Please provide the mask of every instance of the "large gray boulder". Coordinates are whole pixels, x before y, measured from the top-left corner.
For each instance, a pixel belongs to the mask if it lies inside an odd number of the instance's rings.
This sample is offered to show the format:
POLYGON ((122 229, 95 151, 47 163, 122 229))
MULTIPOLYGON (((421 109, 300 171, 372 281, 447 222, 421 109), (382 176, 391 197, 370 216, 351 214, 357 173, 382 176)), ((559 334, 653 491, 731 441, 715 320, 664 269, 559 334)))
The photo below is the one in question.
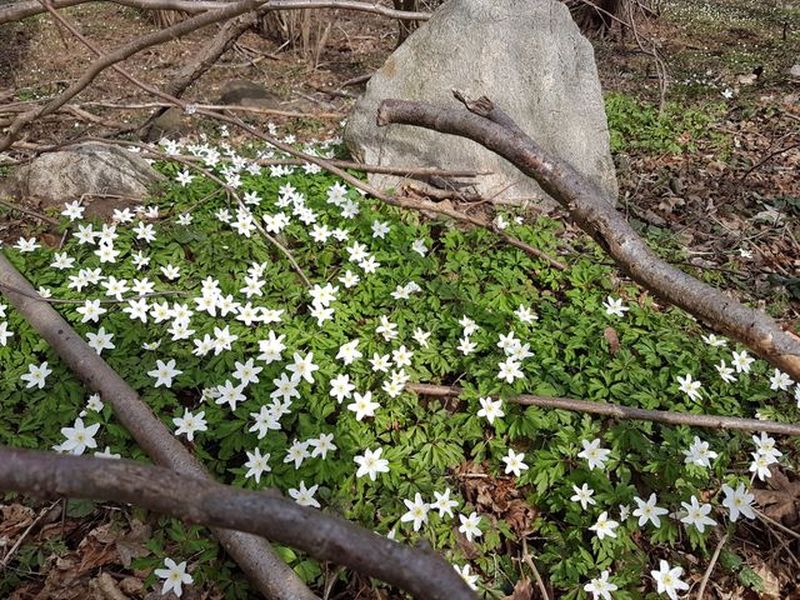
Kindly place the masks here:
POLYGON ((153 186, 164 179, 144 159, 118 146, 99 142, 85 142, 59 151, 43 154, 14 172, 11 183, 14 193, 22 197, 38 199, 43 205, 54 205, 77 199, 114 198, 130 203, 142 202, 147 198, 153 186))
MULTIPOLYGON (((529 200, 546 204, 544 191, 506 161, 471 141, 400 124, 378 129, 375 119, 380 101, 389 98, 424 101, 447 107, 458 106, 450 91, 459 89, 471 98, 487 95, 542 147, 567 161, 602 187, 611 199, 617 196, 617 183, 609 146, 609 135, 593 49, 573 21, 566 6, 555 0, 449 0, 393 53, 380 70, 374 74, 350 116, 343 137, 353 156, 369 164, 401 167, 424 166, 463 170, 492 171, 493 175, 479 177, 476 191, 484 196, 517 203, 529 200)), ((393 176, 373 175, 370 182, 381 188, 395 187, 403 181, 393 176)))

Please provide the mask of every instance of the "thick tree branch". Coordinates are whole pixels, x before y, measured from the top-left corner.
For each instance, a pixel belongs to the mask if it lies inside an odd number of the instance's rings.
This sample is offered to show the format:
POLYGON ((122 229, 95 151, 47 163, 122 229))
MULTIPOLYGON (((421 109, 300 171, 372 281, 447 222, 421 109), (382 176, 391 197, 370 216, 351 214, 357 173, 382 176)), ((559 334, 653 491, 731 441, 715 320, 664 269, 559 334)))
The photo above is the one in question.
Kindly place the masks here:
MULTIPOLYGON (((261 8, 271 10, 285 10, 340 9, 371 13, 398 20, 424 21, 430 18, 431 14, 426 12, 399 11, 373 2, 357 0, 262 0, 261 8)), ((113 3, 148 10, 172 10, 195 14, 207 11, 220 9, 229 3, 222 0, 108 0, 113 3)), ((8 22, 17 21, 44 12, 42 5, 36 0, 25 0, 11 3, 0 9, 0 25, 8 22)), ((52 5, 56 10, 96 0, 53 0, 52 5)))
POLYGON ((438 554, 404 545, 357 526, 341 518, 299 505, 272 490, 264 492, 249 491, 174 472, 164 468, 144 465, 125 460, 65 456, 49 453, 0 447, 0 491, 15 491, 38 497, 66 496, 129 503, 190 522, 255 534, 303 550, 315 558, 341 564, 394 585, 421 599, 432 600, 473 600, 477 598, 456 571, 438 554))
MULTIPOLYGON (((156 463, 168 467, 177 473, 211 481, 210 477, 201 464, 171 433, 139 397, 137 393, 98 355, 46 301, 42 301, 31 285, 13 266, 4 255, 0 252, 0 282, 3 294, 27 321, 48 343, 75 374, 91 389, 101 394, 102 399, 113 407, 115 417, 131 434, 143 451, 156 463)), ((291 569, 259 537, 218 528, 211 531, 259 590, 268 598, 283 600, 310 600, 316 598, 291 569)))
MULTIPOLYGON (((566 398, 529 395, 525 394, 503 399, 510 403, 601 415, 623 420, 640 420, 663 423, 671 425, 681 425, 714 429, 762 432, 791 436, 800 436, 800 425, 788 424, 762 420, 658 410, 650 410, 614 404, 566 398)), ((406 384, 406 389, 423 396, 455 398, 463 394, 463 389, 457 386, 448 386, 429 384, 406 384)))
POLYGON ((379 125, 400 124, 412 125, 471 139, 508 160, 524 173, 537 181, 544 191, 561 204, 580 227, 587 233, 638 283, 673 304, 691 313, 710 327, 741 342, 796 380, 800 382, 800 337, 782 330, 776 322, 763 312, 748 307, 719 291, 672 266, 654 254, 595 184, 576 171, 570 164, 547 153, 516 126, 509 126, 506 115, 485 98, 480 101, 481 110, 473 113, 462 110, 442 108, 425 103, 386 99, 380 106, 377 119, 379 125))

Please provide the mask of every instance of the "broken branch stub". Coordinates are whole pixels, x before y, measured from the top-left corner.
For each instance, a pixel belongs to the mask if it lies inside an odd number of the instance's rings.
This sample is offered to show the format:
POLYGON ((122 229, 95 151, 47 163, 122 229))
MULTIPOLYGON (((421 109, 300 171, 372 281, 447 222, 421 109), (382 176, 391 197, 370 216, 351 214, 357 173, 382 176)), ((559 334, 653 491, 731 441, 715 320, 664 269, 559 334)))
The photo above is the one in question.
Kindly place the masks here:
POLYGON ((750 308, 715 288, 674 267, 656 255, 613 206, 595 183, 587 179, 566 162, 550 155, 518 127, 509 125, 510 117, 484 97, 475 105, 461 98, 468 110, 444 108, 425 103, 391 99, 383 102, 378 109, 377 122, 380 127, 395 124, 411 125, 471 139, 506 159, 535 181, 567 211, 573 220, 603 248, 631 278, 658 296, 692 314, 709 327, 739 341, 794 379, 800 382, 800 337, 784 330, 764 312, 750 308), (480 114, 469 112, 472 106, 480 106, 480 114))

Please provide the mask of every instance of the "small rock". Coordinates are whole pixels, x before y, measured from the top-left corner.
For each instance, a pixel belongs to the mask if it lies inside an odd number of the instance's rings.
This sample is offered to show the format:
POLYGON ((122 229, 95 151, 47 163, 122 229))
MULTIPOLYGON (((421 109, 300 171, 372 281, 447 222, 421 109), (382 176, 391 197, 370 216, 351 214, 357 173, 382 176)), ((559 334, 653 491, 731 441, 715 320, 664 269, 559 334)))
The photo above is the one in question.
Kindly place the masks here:
POLYGON ((280 103, 280 98, 275 94, 268 90, 263 86, 251 81, 242 79, 227 81, 223 86, 217 104, 228 105, 232 106, 237 105, 257 108, 276 109, 280 103))
POLYGON ((172 107, 167 110, 155 119, 154 119, 147 132, 146 139, 151 142, 158 141, 163 138, 179 138, 187 134, 191 129, 191 118, 185 115, 182 110, 176 107, 172 107))
POLYGON ((790 76, 798 78, 800 78, 800 63, 799 63, 792 65, 788 72, 790 76))

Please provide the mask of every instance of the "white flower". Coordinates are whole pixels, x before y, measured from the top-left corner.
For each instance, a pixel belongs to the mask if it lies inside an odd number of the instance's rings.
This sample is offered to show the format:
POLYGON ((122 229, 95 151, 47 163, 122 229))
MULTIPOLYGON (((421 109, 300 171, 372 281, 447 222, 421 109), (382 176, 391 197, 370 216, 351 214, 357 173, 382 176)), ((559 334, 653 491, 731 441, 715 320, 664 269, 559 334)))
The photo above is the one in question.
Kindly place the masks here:
POLYGON ((46 361, 40 365, 28 364, 28 373, 21 375, 20 379, 26 382, 26 389, 37 387, 38 389, 42 389, 45 387, 46 379, 53 371, 48 366, 48 362, 46 361))
POLYGON ((411 249, 415 252, 424 257, 427 254, 428 250, 425 244, 425 239, 417 239, 411 244, 411 249))
POLYGON ((295 439, 287 451, 286 455, 283 462, 288 463, 294 462, 294 468, 299 469, 305 459, 310 457, 311 455, 308 449, 309 443, 307 442, 301 442, 295 439))
POLYGON ((474 352, 477 347, 477 345, 473 342, 465 335, 459 340, 459 344, 456 348, 460 351, 466 356, 474 352))
POLYGON ((461 523, 458 530, 465 535, 468 541, 472 542, 474 538, 482 536, 482 532, 479 527, 481 517, 474 511, 467 517, 459 513, 459 519, 461 523))
POLYGON ((702 385, 700 381, 693 381, 691 373, 687 373, 684 377, 678 376, 677 379, 680 385, 679 386, 680 391, 684 392, 691 400, 696 401, 700 400, 701 396, 700 392, 702 385))
POLYGON ((591 579, 589 583, 585 584, 583 590, 592 594, 594 600, 602 599, 603 600, 612 600, 611 592, 616 591, 618 586, 608 581, 609 574, 609 570, 603 570, 599 578, 591 579))
POLYGON ((8 323, 4 321, 0 323, 0 347, 6 347, 9 339, 9 338, 13 337, 14 333, 8 330, 8 323))
POLYGON ((787 391, 794 383, 790 377, 786 374, 777 369, 775 369, 773 374, 770 379, 770 389, 774 391, 787 391))
POLYGON ((450 499, 450 494, 451 492, 450 488, 446 488, 444 494, 434 491, 435 502, 431 503, 430 507, 439 511, 439 516, 443 518, 445 514, 452 518, 453 514, 452 509, 458 506, 458 502, 450 499))
POLYGON ((170 558, 165 558, 164 562, 165 568, 154 570, 155 575, 160 578, 165 580, 162 589, 162 595, 167 595, 171 590, 179 599, 182 594, 182 585, 189 585, 193 583, 193 577, 186 573, 187 564, 185 561, 177 564, 170 558))
POLYGON ((247 478, 254 477, 257 484, 260 482, 261 475, 266 472, 271 472, 271 468, 268 463, 271 455, 268 453, 262 455, 260 449, 256 447, 253 452, 246 451, 248 460, 244 465, 248 470, 245 476, 247 478))
POLYGON ((101 302, 98 298, 97 300, 85 300, 84 305, 76 308, 76 312, 82 315, 82 323, 86 323, 90 321, 97 322, 102 314, 106 313, 108 311, 100 306, 101 302))
POLYGON ((671 600, 677 600, 678 591, 689 590, 689 585, 680 579, 684 570, 680 567, 671 568, 665 560, 660 560, 660 569, 651 571, 651 575, 656 582, 658 594, 667 594, 671 600))
POLYGON ((379 404, 375 402, 372 402, 372 395, 371 391, 367 391, 363 395, 357 392, 353 393, 354 402, 347 406, 348 409, 356 413, 356 419, 360 421, 367 417, 374 417, 376 409, 380 408, 379 404))
POLYGON ((166 363, 161 360, 156 360, 156 368, 148 372, 148 375, 156 379, 155 387, 164 386, 168 388, 172 388, 173 378, 183 373, 184 372, 175 368, 176 363, 175 359, 171 359, 166 363))
POLYGON ((420 347, 427 348, 428 346, 431 333, 430 331, 425 331, 418 327, 414 331, 412 335, 414 339, 419 345, 420 347))
POLYGON ((607 315, 611 316, 624 317, 625 313, 630 309, 623 305, 623 299, 616 299, 609 295, 606 300, 603 304, 607 315))
POLYGON ((333 444, 333 434, 320 434, 319 438, 312 438, 308 440, 309 445, 313 447, 311 454, 311 457, 316 457, 318 456, 325 460, 328 452, 332 452, 336 450, 337 446, 333 444))
POLYGON ((453 566, 455 570, 462 578, 472 590, 477 591, 477 585, 478 576, 470 573, 470 566, 471 565, 467 564, 460 568, 456 565, 453 566))
POLYGON ((711 505, 706 503, 700 504, 694 494, 690 499, 690 503, 681 502, 681 504, 688 514, 679 520, 685 524, 691 526, 695 526, 700 533, 704 532, 706 525, 711 526, 716 525, 716 522, 708 516, 712 509, 711 505))
POLYGON ((378 448, 374 451, 366 449, 364 454, 354 457, 354 461, 359 467, 356 473, 356 477, 359 478, 368 475, 372 481, 375 481, 378 473, 382 473, 389 472, 389 465, 388 460, 381 458, 383 448, 378 448))
POLYGON ((643 528, 649 520, 658 529, 661 523, 660 516, 668 514, 668 510, 657 506, 657 497, 655 493, 652 493, 646 502, 637 496, 633 498, 638 507, 633 511, 633 516, 639 518, 638 525, 643 528))
POLYGON ((87 344, 100 355, 104 349, 113 349, 116 347, 112 342, 113 334, 107 333, 103 327, 100 327, 97 333, 93 333, 91 332, 87 333, 87 344))
POLYGON ((320 503, 313 497, 319 485, 314 485, 307 489, 305 485, 304 481, 300 481, 299 489, 289 489, 288 494, 294 499, 296 503, 302 506, 307 506, 315 508, 320 508, 320 503))
POLYGON ((713 347, 723 347, 727 346, 727 341, 723 338, 717 337, 714 333, 706 335, 702 335, 701 338, 703 342, 713 347))
POLYGON ((601 470, 605 468, 605 464, 611 451, 600 447, 601 442, 600 438, 596 438, 590 442, 584 439, 581 442, 583 449, 577 456, 586 460, 587 460, 589 469, 592 470, 595 468, 601 469, 601 470))
POLYGON ((232 376, 240 381, 242 386, 246 386, 252 383, 258 383, 259 381, 258 375, 263 369, 262 367, 254 366, 254 359, 249 359, 242 363, 236 360, 235 365, 235 370, 232 376))
POLYGON ((360 340, 357 338, 341 346, 336 356, 336 359, 341 359, 345 365, 349 365, 359 358, 360 358, 364 355, 357 349, 360 340))
POLYGON ((346 398, 350 398, 352 393, 356 386, 350 382, 350 378, 348 374, 341 374, 330 381, 330 395, 336 398, 337 402, 340 403, 346 398))
POLYGON ((521 471, 529 469, 528 465, 523 462, 525 455, 524 453, 515 453, 513 449, 509 448, 508 453, 505 457, 502 457, 502 461, 506 463, 505 473, 508 474, 513 473, 516 477, 520 477, 521 471))
POLYGON ((721 504, 729 509, 729 517, 732 522, 736 522, 740 514, 749 519, 755 519, 756 516, 752 508, 752 504, 754 500, 754 495, 748 492, 743 484, 740 483, 735 490, 726 484, 723 484, 722 490, 725 496, 721 504))
POLYGON ((60 214, 68 218, 71 222, 82 218, 84 213, 85 207, 81 206, 79 201, 72 201, 74 202, 64 204, 65 208, 60 214))
POLYGON ((589 504, 596 505, 596 501, 592 497, 594 490, 588 487, 588 486, 585 482, 580 488, 573 484, 574 495, 570 497, 571 501, 580 503, 581 507, 585 510, 589 504))
POLYGON ((76 455, 80 455, 84 453, 87 448, 92 449, 98 447, 94 438, 101 425, 97 423, 87 427, 84 425, 83 420, 79 417, 75 421, 72 427, 66 427, 61 429, 61 433, 67 438, 60 446, 61 451, 76 455))
POLYGON ((732 368, 727 366, 725 360, 721 360, 719 364, 714 366, 715 367, 723 381, 729 383, 733 383, 737 381, 737 379, 732 368))
POLYGON ((486 418, 490 424, 493 424, 495 418, 499 418, 505 416, 505 414, 502 409, 502 399, 493 400, 489 397, 482 397, 478 399, 482 409, 477 411, 477 416, 486 418))
POLYGON ((608 514, 605 510, 599 516, 595 524, 588 528, 593 531, 594 530, 599 540, 605 537, 617 538, 616 534, 614 530, 619 526, 619 523, 608 518, 608 514))
POLYGON ((293 357, 294 363, 287 366, 287 370, 293 373, 293 378, 302 379, 310 383, 313 383, 314 379, 313 373, 319 369, 317 365, 313 363, 313 352, 310 352, 304 357, 298 353, 294 353, 293 357))
POLYGON ((499 379, 504 380, 508 383, 512 383, 517 379, 524 379, 524 375, 520 369, 520 365, 517 361, 510 357, 505 361, 498 362, 499 371, 497 377, 499 379))
POLYGON ((710 449, 709 443, 701 440, 698 436, 695 436, 688 450, 683 452, 685 456, 685 464, 694 464, 694 465, 706 468, 710 467, 710 461, 717 458, 718 454, 710 449))
POLYGON ((379 317, 380 325, 376 329, 376 333, 381 334, 386 341, 390 341, 397 337, 397 325, 389 321, 388 317, 384 316, 379 317))
POLYGON ((761 432, 760 437, 755 435, 751 438, 756 447, 756 452, 759 454, 770 455, 776 459, 783 455, 776 447, 776 440, 770 436, 765 432, 761 432))
POLYGON ((392 351, 392 356, 394 364, 398 368, 402 368, 411 365, 411 360, 413 356, 413 352, 409 351, 405 346, 406 345, 402 345, 397 349, 392 351))
POLYGON ((538 317, 530 308, 523 305, 519 305, 518 309, 514 313, 521 322, 528 324, 530 324, 539 319, 538 317))
POLYGON ((204 411, 200 411, 196 415, 192 413, 186 408, 182 417, 177 417, 173 418, 173 422, 177 428, 174 435, 186 434, 189 441, 193 441, 194 433, 207 431, 207 424, 204 417, 204 411))
POLYGON ((772 476, 769 466, 777 462, 777 458, 772 454, 752 453, 753 459, 748 471, 755 473, 761 481, 772 476))
POLYGON ((402 500, 408 509, 406 513, 401 516, 401 522, 408 522, 413 521, 413 530, 417 531, 421 528, 422 524, 427 522, 427 517, 430 507, 428 503, 423 502, 420 493, 417 492, 413 501, 406 499, 402 500))
POLYGON ((739 352, 733 351, 732 363, 735 368, 737 373, 750 373, 751 364, 756 360, 749 356, 746 350, 739 352))

